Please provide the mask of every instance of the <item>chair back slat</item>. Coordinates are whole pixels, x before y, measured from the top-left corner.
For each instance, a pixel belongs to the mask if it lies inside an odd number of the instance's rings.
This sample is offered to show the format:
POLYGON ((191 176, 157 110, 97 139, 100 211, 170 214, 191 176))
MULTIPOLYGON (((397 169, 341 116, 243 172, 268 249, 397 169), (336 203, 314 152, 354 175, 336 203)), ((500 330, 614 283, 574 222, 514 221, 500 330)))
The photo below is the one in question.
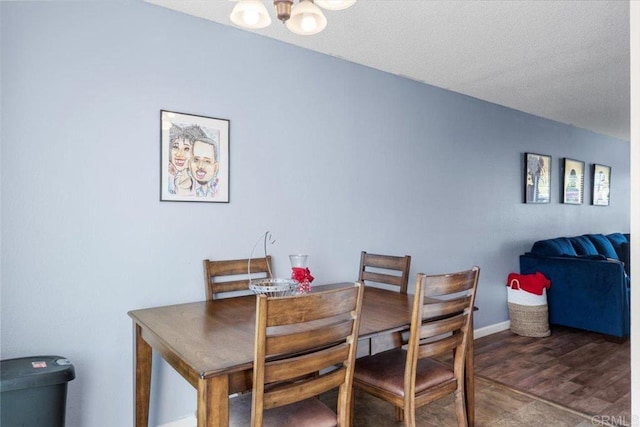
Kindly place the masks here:
POLYGON ((314 381, 305 380, 287 384, 275 389, 269 393, 265 393, 264 400, 264 409, 268 409, 285 405, 316 396, 324 392, 338 387, 343 383, 346 372, 346 368, 340 368, 329 373, 314 381))
POLYGON ((317 372, 321 369, 331 365, 338 365, 348 357, 349 346, 346 344, 336 346, 323 350, 280 361, 275 361, 269 364, 265 368, 265 382, 269 383, 286 381, 287 379, 302 377, 310 373, 317 372))
POLYGON ((455 335, 450 335, 444 338, 424 344, 420 345, 418 351, 418 358, 422 359, 422 358, 438 356, 446 353, 458 348, 462 344, 463 336, 462 334, 457 334, 455 335))
POLYGON ((462 329, 466 324, 468 317, 465 313, 457 316, 443 318, 443 319, 435 321, 428 321, 424 324, 422 326, 419 331, 419 336, 421 341, 425 339, 436 337, 440 335, 453 333, 462 329))
POLYGON ((264 258, 252 258, 250 264, 248 259, 225 260, 217 261, 204 260, 203 263, 205 279, 205 290, 207 299, 214 299, 218 298, 224 294, 229 292, 248 291, 244 293, 249 294, 249 285, 250 279, 270 278, 271 256, 269 255, 264 258), (249 264, 250 266, 251 277, 249 277, 249 264))
POLYGON ((371 254, 362 250, 358 281, 367 284, 365 285, 377 284, 397 286, 400 293, 407 293, 407 289, 411 260, 410 255, 402 256, 393 256, 389 255, 371 254))
POLYGON ((465 294, 465 296, 445 301, 429 303, 424 306, 423 313, 424 319, 434 319, 440 317, 462 312, 469 306, 471 296, 465 294))
POLYGON ((435 297, 454 294, 471 290, 474 285, 474 270, 468 270, 470 271, 434 276, 429 276, 429 283, 425 290, 425 297, 435 297))
MULTIPOLYGON (((349 314, 353 308, 352 303, 357 294, 358 290, 354 287, 345 292, 320 292, 307 294, 306 298, 274 299, 270 301, 268 322, 266 326, 281 326, 311 322, 316 320, 334 318, 343 314, 349 314), (353 295, 345 296, 350 293, 353 295)), ((310 323, 305 327, 308 329, 313 329, 315 325, 310 323)))
POLYGON ((401 287, 403 283, 404 277, 385 274, 366 271, 362 273, 360 280, 367 282, 374 282, 388 284, 401 287))
POLYGON ((381 268, 393 270, 399 270, 403 269, 406 264, 406 257, 374 254, 364 252, 365 264, 368 266, 376 268, 381 268))
POLYGON ((262 418, 266 410, 311 398, 331 389, 339 388, 336 419, 339 425, 349 425, 353 374, 363 297, 363 285, 355 282, 354 286, 301 295, 282 297, 257 296, 256 327, 254 355, 252 410, 252 425, 262 425, 262 418))
POLYGON ((315 346, 320 347, 336 342, 348 335, 353 323, 349 320, 338 324, 303 332, 270 337, 266 340, 266 353, 274 355, 283 353, 287 351, 292 352, 300 351, 315 346))
POLYGON ((244 280, 236 280, 225 282, 217 282, 212 284, 211 288, 214 295, 229 292, 233 292, 245 290, 249 289, 249 280, 248 279, 244 280))

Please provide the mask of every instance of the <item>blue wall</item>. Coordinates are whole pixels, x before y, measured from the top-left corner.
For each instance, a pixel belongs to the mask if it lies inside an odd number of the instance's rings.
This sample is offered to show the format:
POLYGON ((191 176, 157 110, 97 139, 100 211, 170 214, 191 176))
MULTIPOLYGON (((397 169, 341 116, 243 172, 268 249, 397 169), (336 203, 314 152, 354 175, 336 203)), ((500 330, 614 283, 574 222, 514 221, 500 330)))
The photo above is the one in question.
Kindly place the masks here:
MULTIPOLYGON (((361 250, 413 256, 412 274, 457 271, 476 264, 482 267, 476 327, 488 326, 507 320, 505 277, 518 269, 518 256, 539 239, 562 235, 630 231, 629 143, 519 112, 161 8, 137 2, 1 2, 2 144, 2 302, 2 358, 54 353, 71 358, 78 376, 69 386, 68 424, 72 426, 129 426, 132 415, 132 329, 127 310, 203 299, 201 259, 247 258, 256 239, 270 229, 278 242, 270 248, 278 275, 289 274, 287 253, 308 253, 316 283, 354 280, 361 250), (231 119, 231 204, 159 203, 159 113, 160 109, 231 119), (612 165, 611 207, 577 206, 559 204, 561 157, 612 165), (522 154, 528 151, 552 155, 552 203, 546 206, 522 204, 522 154)), ((155 359, 151 423, 159 424, 194 413, 196 392, 164 363, 155 359)))

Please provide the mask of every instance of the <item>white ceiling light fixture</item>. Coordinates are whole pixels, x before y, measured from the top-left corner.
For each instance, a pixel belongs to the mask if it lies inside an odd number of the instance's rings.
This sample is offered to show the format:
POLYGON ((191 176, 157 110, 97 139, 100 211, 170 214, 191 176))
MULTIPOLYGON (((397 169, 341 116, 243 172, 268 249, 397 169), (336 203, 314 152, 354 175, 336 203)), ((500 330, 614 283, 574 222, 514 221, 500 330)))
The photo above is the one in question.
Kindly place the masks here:
POLYGON ((261 0, 240 0, 233 9, 230 15, 231 21, 235 24, 242 27, 254 29, 265 28, 271 24, 271 19, 265 6, 261 0))
MULTIPOLYGON (((300 0, 294 6, 294 0, 273 0, 278 19, 284 23, 291 32, 301 35, 312 35, 320 32, 327 26, 327 20, 319 6, 328 10, 343 10, 353 5, 357 0, 310 0, 300 0)), ((230 18, 233 23, 241 27, 252 29, 264 28, 271 24, 271 19, 265 6, 261 0, 230 0, 238 2, 231 12, 230 18)))
POLYGON ((327 23, 326 18, 319 7, 314 4, 312 0, 300 0, 298 4, 293 7, 290 18, 285 23, 288 29, 295 34, 304 35, 311 35, 319 33, 326 27, 327 23))

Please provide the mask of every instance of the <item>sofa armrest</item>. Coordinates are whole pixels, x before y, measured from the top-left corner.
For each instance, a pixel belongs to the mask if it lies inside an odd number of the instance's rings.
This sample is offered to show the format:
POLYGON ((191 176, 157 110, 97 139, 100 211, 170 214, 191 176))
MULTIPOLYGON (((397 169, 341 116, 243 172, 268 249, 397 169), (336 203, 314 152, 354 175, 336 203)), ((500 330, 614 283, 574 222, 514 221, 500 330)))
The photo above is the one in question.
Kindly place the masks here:
POLYGON ((630 277, 630 268, 631 252, 630 243, 622 243, 619 248, 619 255, 620 259, 624 264, 624 268, 628 276, 629 274, 630 277))

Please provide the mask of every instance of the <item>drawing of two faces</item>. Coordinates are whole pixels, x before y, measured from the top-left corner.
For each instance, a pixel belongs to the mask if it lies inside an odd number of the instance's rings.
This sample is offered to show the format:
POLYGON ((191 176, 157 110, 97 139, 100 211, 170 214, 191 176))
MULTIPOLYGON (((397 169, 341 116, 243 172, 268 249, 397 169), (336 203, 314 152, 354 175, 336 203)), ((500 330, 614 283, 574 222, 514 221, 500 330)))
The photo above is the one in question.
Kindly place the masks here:
POLYGON ((196 195, 204 197, 213 197, 217 189, 217 175, 219 167, 217 141, 207 136, 200 126, 196 125, 181 127, 174 124, 170 129, 169 182, 169 190, 172 194, 185 195, 196 195))

